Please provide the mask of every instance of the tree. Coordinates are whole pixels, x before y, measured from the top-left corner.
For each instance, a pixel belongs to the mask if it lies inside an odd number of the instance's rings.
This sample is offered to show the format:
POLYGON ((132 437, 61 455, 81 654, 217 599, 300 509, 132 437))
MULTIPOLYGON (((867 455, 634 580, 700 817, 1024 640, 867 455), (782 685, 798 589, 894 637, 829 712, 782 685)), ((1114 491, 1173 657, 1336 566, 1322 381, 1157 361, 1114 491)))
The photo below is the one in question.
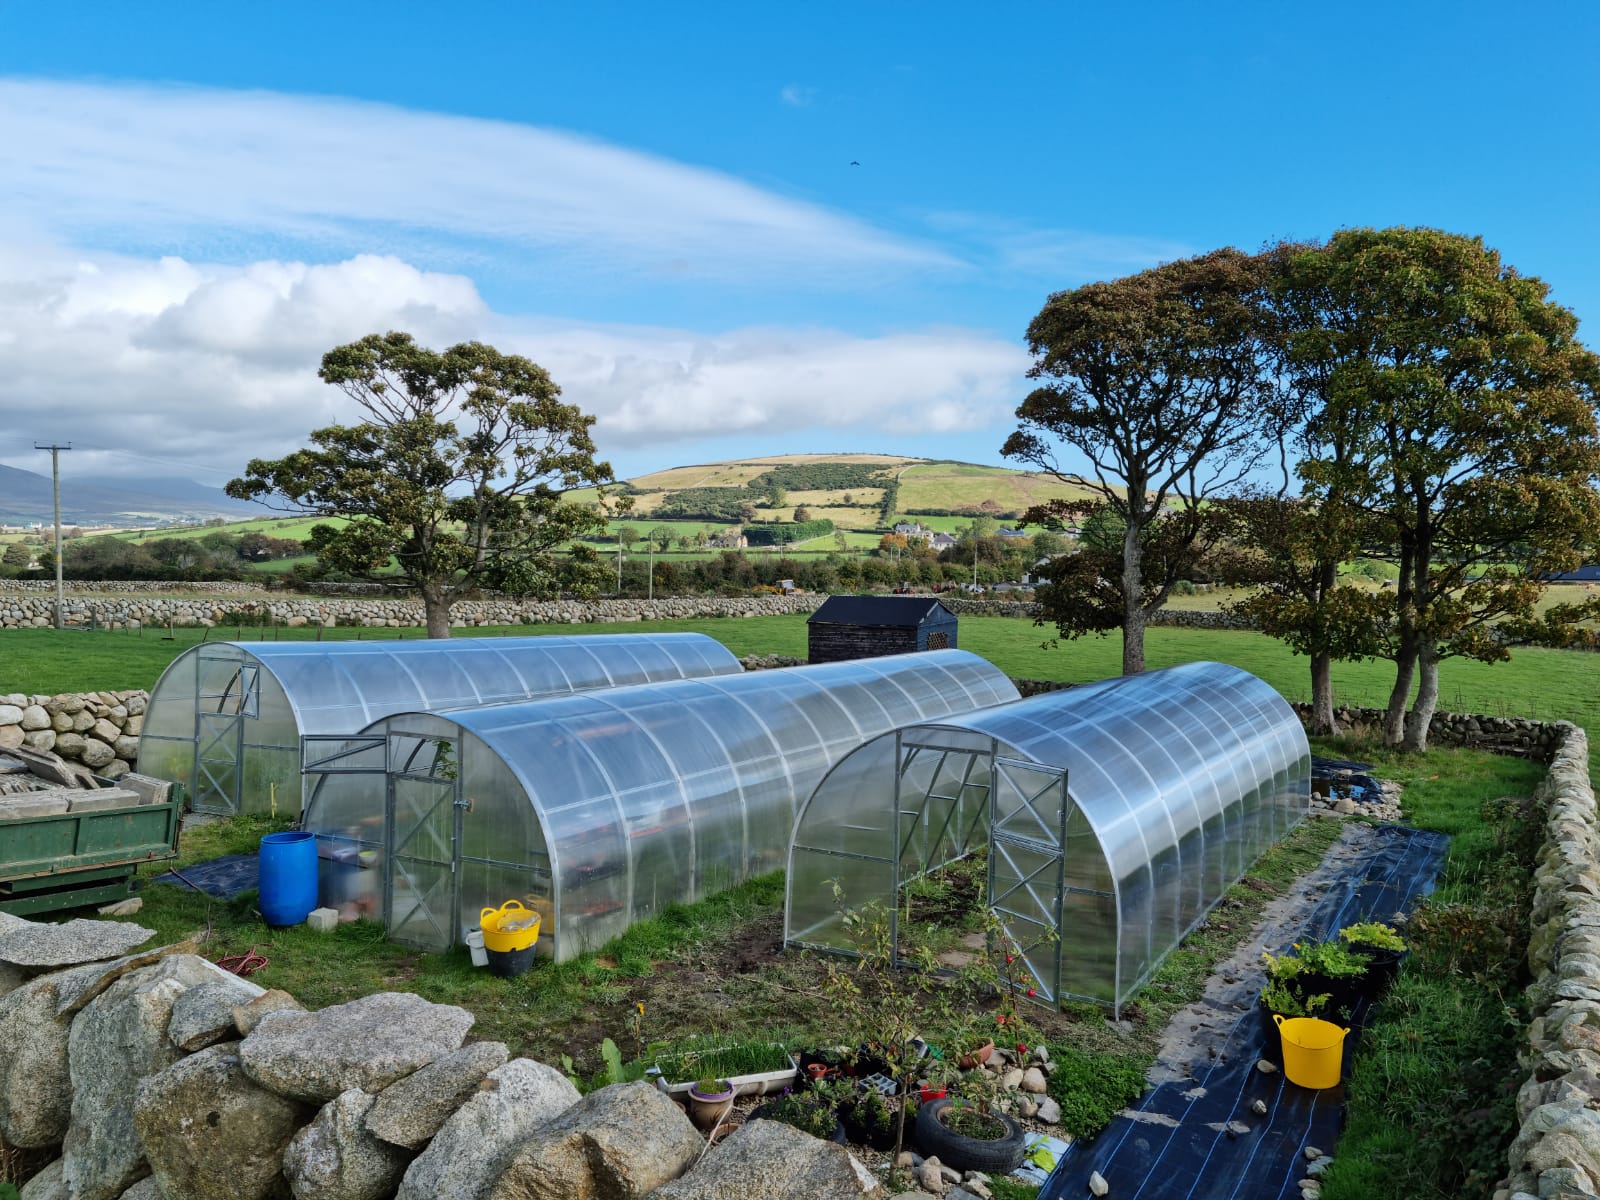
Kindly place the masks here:
POLYGON ((1548 299, 1548 286, 1507 266, 1481 240, 1427 229, 1342 230, 1326 244, 1292 254, 1286 267, 1290 292, 1316 292, 1321 314, 1296 334, 1301 365, 1326 374, 1326 407, 1320 418, 1352 441, 1351 454, 1309 459, 1299 467, 1309 498, 1357 506, 1379 523, 1370 553, 1399 563, 1391 654, 1398 666, 1385 724, 1386 741, 1423 750, 1438 699, 1438 663, 1453 655, 1501 661, 1520 640, 1565 645, 1594 638, 1576 623, 1595 607, 1565 606, 1538 618, 1534 607, 1548 575, 1573 567, 1600 541, 1600 437, 1594 408, 1600 389, 1600 360, 1577 340, 1577 318, 1548 299))
MULTIPOLYGON (((1124 674, 1143 671, 1146 618, 1166 603, 1173 580, 1147 581, 1142 562, 1147 532, 1173 500, 1183 513, 1164 539, 1202 536, 1207 523, 1197 517, 1205 500, 1242 480, 1260 460, 1278 423, 1275 390, 1266 370, 1269 345, 1260 311, 1265 269, 1263 259, 1226 248, 1108 283, 1097 283, 1052 295, 1028 328, 1029 347, 1036 357, 1029 377, 1043 381, 1018 407, 1019 426, 1001 452, 1087 490, 1125 522, 1119 578, 1124 674), (1088 475, 1060 463, 1056 444, 1066 444, 1087 462, 1088 475)), ((1073 511, 1069 502, 1055 501, 1029 510, 1023 520, 1047 524, 1073 511)), ((1066 617, 1062 635, 1074 637, 1072 615, 1045 607, 1048 617, 1066 617)))
POLYGON ((614 536, 618 544, 629 550, 640 541, 641 535, 636 527, 624 524, 617 529, 614 536))
POLYGON ((543 368, 525 358, 470 341, 439 352, 419 346, 409 334, 393 332, 335 348, 324 355, 318 375, 355 401, 368 419, 352 426, 331 426, 311 433, 312 446, 278 460, 255 460, 225 490, 236 499, 260 500, 296 512, 348 518, 345 526, 315 525, 308 543, 321 562, 370 578, 393 559, 400 575, 421 593, 430 637, 448 637, 450 606, 463 591, 485 585, 523 591, 539 586, 557 571, 550 552, 578 536, 604 530, 603 512, 563 501, 567 488, 602 487, 613 480, 609 465, 596 460, 590 429, 594 418, 558 400, 560 390, 543 368))
POLYGON ((1 560, 5 565, 25 569, 33 562, 33 556, 29 548, 20 542, 11 542, 7 547, 1 560))
POLYGON ((769 508, 780 509, 786 506, 788 501, 788 494, 785 488, 775 483, 771 487, 769 499, 769 508))
POLYGON ((1334 505, 1319 505, 1300 499, 1258 494, 1233 498, 1221 502, 1238 520, 1237 548, 1215 571, 1227 582, 1254 586, 1248 597, 1224 607, 1249 617, 1259 631, 1280 639, 1310 660, 1312 709, 1309 731, 1315 734, 1340 733, 1334 712, 1331 662, 1383 655, 1393 616, 1393 596, 1339 581, 1339 563, 1354 554, 1359 543, 1358 515, 1334 505))
POLYGON ((747 502, 739 504, 738 513, 738 519, 743 524, 749 524, 754 522, 757 517, 757 512, 754 504, 747 502))
POLYGON ((673 529, 669 526, 662 525, 651 528, 649 538, 658 553, 663 553, 670 549, 673 539, 673 529))
POLYGON ((811 520, 811 515, 810 510, 804 506, 795 507, 792 520, 796 523, 801 523, 811 520))

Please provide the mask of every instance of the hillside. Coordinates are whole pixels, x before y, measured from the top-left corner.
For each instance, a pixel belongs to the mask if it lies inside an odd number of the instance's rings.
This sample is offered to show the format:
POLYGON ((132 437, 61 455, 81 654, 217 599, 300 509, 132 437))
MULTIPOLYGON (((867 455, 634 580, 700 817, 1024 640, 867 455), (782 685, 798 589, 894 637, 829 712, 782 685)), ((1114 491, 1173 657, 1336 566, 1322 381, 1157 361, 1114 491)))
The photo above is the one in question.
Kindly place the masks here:
MULTIPOLYGON (((219 489, 209 488, 182 479, 160 480, 127 479, 108 484, 87 483, 71 474, 69 456, 64 460, 61 496, 63 523, 71 525, 136 525, 181 518, 242 517, 259 511, 259 506, 231 499, 219 489)), ((0 524, 17 525, 53 521, 52 481, 48 475, 0 465, 0 524)))
POLYGON ((892 516, 899 517, 930 511, 958 515, 985 512, 1003 519, 1051 498, 1078 498, 1088 494, 1045 475, 1003 467, 871 454, 795 454, 675 467, 630 479, 634 503, 631 521, 649 520, 733 523, 740 503, 752 503, 758 520, 789 520, 795 507, 803 506, 845 530, 865 531, 884 527, 884 489, 897 484, 892 516), (770 503, 773 484, 782 487, 785 504, 776 508, 770 503))

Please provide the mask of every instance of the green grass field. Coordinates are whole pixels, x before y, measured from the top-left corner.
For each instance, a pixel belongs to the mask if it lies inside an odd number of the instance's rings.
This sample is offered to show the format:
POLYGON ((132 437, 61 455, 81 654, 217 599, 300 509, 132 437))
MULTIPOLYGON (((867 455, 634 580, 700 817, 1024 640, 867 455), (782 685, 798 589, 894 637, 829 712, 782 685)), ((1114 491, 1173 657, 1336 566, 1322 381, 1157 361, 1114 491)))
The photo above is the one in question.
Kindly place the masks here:
POLYGON ((175 528, 158 528, 120 531, 109 535, 125 541, 151 541, 163 539, 197 539, 219 532, 235 535, 256 531, 277 538, 303 540, 309 537, 311 528, 315 525, 324 523, 339 526, 345 523, 344 518, 300 517, 272 518, 268 517, 232 522, 219 526, 187 526, 175 528))
MULTIPOLYGON (((98 689, 149 688, 175 654, 199 641, 205 630, 177 629, 171 642, 151 628, 143 633, 18 630, 0 633, 0 691, 53 692, 98 689)), ((1600 660, 1581 652, 1521 649, 1509 663, 1487 664, 1449 660, 1441 668, 1441 708, 1451 711, 1569 720, 1600 731, 1600 692, 1593 686, 1600 660)), ((1040 648, 1048 631, 1022 619, 969 617, 960 620, 959 645, 990 660, 1011 676, 1081 682, 1108 677, 1119 672, 1121 649, 1118 637, 1090 637, 1049 649, 1040 648)), ((1310 698, 1307 660, 1293 655, 1282 643, 1256 633, 1156 628, 1147 631, 1147 661, 1152 668, 1199 660, 1222 660, 1258 675, 1294 702, 1310 698)), ((807 654, 804 615, 739 619, 703 619, 614 624, 516 626, 457 631, 459 636, 498 636, 543 633, 611 633, 669 630, 701 632, 717 639, 738 654, 807 654)), ((1386 704, 1394 669, 1385 662, 1334 664, 1336 701, 1356 705, 1386 704)), ((421 632, 340 628, 323 631, 326 638, 421 636, 421 632)), ((245 630, 241 637, 316 638, 315 629, 245 630)), ((234 638, 233 629, 208 630, 211 640, 234 638)))

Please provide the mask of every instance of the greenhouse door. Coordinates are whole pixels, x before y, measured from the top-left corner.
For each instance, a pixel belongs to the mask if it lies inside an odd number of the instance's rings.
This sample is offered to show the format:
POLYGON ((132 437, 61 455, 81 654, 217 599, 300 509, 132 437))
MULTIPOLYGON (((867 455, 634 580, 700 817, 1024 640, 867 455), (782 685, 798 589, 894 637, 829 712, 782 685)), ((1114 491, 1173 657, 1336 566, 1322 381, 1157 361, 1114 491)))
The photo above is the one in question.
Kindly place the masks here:
POLYGON ((259 694, 259 668, 253 664, 240 665, 235 657, 208 657, 201 654, 196 668, 196 726, 193 793, 189 806, 195 811, 232 815, 240 810, 244 719, 257 717, 259 694))
POLYGON ((391 939, 430 950, 446 950, 456 942, 459 926, 457 877, 461 816, 458 745, 454 739, 394 735, 390 742, 390 767, 387 778, 387 843, 384 906, 385 923, 391 939))
POLYGON ((1065 830, 1069 806, 1065 771, 997 756, 993 758, 988 869, 988 902, 1005 927, 1040 999, 1055 1003, 1060 983, 1065 830))

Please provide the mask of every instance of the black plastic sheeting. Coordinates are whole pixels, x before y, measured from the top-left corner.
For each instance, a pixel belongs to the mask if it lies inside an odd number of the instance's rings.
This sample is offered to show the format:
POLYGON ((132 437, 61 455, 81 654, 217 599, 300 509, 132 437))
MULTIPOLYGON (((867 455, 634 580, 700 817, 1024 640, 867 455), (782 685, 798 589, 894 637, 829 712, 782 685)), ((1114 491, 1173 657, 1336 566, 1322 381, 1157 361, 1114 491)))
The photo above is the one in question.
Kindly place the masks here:
POLYGON ((1326 759, 1313 756, 1312 761, 1313 788, 1323 785, 1331 785, 1331 793, 1335 798, 1344 797, 1363 803, 1376 803, 1382 800, 1382 792, 1370 765, 1348 760, 1326 759))
POLYGON ((183 868, 180 874, 169 872, 156 876, 151 882, 187 886, 221 900, 231 899, 245 891, 259 887, 259 862, 257 853, 229 855, 183 868))
MULTIPOLYGON (((1345 1086, 1313 1091, 1288 1082, 1281 1071, 1265 1074, 1254 1069, 1262 1054, 1262 1030, 1255 1002, 1260 981, 1252 975, 1223 1000, 1239 1009, 1239 1016, 1213 1060, 1204 1055, 1191 1068, 1192 1078, 1159 1086, 1145 1096, 1093 1139, 1074 1143, 1040 1191, 1040 1200, 1087 1197, 1090 1174, 1099 1171, 1116 1200, 1300 1200, 1299 1181, 1306 1176, 1305 1147, 1312 1146, 1332 1155, 1343 1123, 1345 1086), (1268 1106, 1264 1117, 1251 1109, 1258 1098, 1268 1106), (1228 1130, 1234 1121, 1250 1127, 1246 1133, 1228 1130)), ((1333 936, 1340 928, 1365 919, 1386 920, 1432 890, 1447 853, 1447 836, 1390 824, 1376 828, 1372 851, 1356 860, 1343 881, 1334 881, 1298 936, 1320 941, 1333 936)), ((1344 1057, 1346 1076, 1356 1053, 1365 1002, 1356 1010, 1344 1057)))

